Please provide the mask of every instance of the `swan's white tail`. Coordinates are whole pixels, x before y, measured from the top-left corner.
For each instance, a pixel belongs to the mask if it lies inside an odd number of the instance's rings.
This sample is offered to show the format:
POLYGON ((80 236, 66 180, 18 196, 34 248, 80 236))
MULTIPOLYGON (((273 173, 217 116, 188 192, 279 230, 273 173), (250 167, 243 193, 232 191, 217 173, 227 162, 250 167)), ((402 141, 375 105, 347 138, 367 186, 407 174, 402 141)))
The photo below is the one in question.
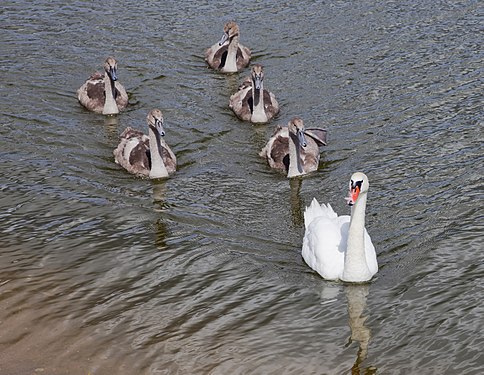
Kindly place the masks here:
POLYGON ((334 211, 329 203, 327 205, 323 204, 320 205, 316 199, 314 197, 310 205, 311 206, 306 207, 304 214, 305 229, 307 229, 310 223, 317 217, 323 216, 330 218, 336 218, 337 214, 334 211))

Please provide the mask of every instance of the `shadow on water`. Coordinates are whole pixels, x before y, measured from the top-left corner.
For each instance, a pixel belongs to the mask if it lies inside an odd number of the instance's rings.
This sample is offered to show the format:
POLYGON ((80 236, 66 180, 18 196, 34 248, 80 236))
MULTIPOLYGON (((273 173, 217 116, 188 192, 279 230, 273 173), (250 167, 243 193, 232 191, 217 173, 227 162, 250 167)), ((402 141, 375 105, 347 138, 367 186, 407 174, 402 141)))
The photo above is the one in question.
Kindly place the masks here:
POLYGON ((291 178, 289 181, 291 193, 290 192, 291 215, 292 221, 295 227, 302 227, 304 224, 304 217, 303 210, 304 202, 300 195, 301 188, 302 184, 302 178, 296 177, 298 178, 291 178))
POLYGON ((351 335, 346 346, 349 346, 354 341, 358 342, 359 348, 358 347, 357 357, 351 369, 351 373, 355 375, 363 374, 367 375, 376 374, 377 369, 373 365, 362 369, 362 364, 363 364, 368 355, 368 351, 371 334, 371 330, 365 324, 365 323, 369 316, 365 312, 367 298, 369 291, 369 285, 346 285, 345 290, 348 306, 349 326, 351 330, 351 335))
POLYGON ((119 124, 119 119, 118 115, 114 115, 112 116, 104 116, 104 126, 107 138, 112 145, 114 150, 114 148, 119 143, 120 139, 119 124))
POLYGON ((160 250, 166 249, 167 245, 166 240, 169 234, 167 226, 165 221, 161 218, 156 221, 155 226, 156 235, 156 239, 155 241, 157 249, 160 250))
MULTIPOLYGON (((155 212, 163 213, 168 207, 166 200, 166 195, 167 191, 166 180, 162 179, 157 180, 152 180, 152 186, 153 208, 155 212)), ((167 225, 164 219, 161 217, 155 222, 156 241, 156 245, 159 250, 165 249, 167 245, 166 244, 166 240, 168 236, 168 230, 167 225)))
POLYGON ((243 72, 240 74, 231 74, 225 75, 226 77, 226 85, 227 89, 230 94, 231 95, 237 92, 239 86, 242 82, 245 77, 244 73, 243 72))
POLYGON ((158 179, 156 180, 152 180, 152 187, 153 191, 152 193, 154 209, 161 212, 167 208, 166 201, 166 192, 167 194, 166 180, 162 179, 158 179))
POLYGON ((104 124, 109 131, 117 131, 118 121, 118 117, 116 116, 104 116, 104 124))

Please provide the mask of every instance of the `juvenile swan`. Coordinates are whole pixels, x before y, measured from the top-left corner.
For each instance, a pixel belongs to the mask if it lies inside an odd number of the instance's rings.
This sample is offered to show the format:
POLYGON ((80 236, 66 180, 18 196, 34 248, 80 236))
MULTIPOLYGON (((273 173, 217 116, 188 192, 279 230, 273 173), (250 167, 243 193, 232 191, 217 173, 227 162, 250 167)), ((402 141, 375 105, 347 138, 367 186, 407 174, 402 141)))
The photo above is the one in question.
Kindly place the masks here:
POLYGON ((163 126, 164 125, 162 113, 159 109, 152 109, 147 116, 147 120, 149 132, 147 136, 141 132, 130 127, 126 128, 120 137, 121 141, 117 147, 113 152, 115 158, 115 162, 123 167, 129 172, 142 177, 148 177, 152 179, 167 177, 176 171, 176 158, 174 154, 163 138, 165 134, 163 126))
POLYGON ((105 72, 104 76, 98 72, 94 73, 77 91, 79 102, 89 110, 106 115, 112 115, 117 114, 127 106, 128 102, 128 96, 124 87, 119 82, 117 76, 117 61, 112 57, 108 57, 104 64, 104 68, 105 72))
POLYGON ((327 144, 327 130, 318 128, 310 128, 306 129, 301 118, 296 117, 289 121, 288 127, 277 126, 272 136, 266 145, 261 151, 259 155, 267 160, 270 167, 287 173, 287 178, 303 175, 317 170, 319 165, 320 153, 319 147, 327 144))
POLYGON ((263 70, 263 66, 259 64, 255 64, 252 68, 250 80, 246 79, 242 85, 240 85, 238 91, 230 97, 229 106, 239 119, 246 121, 249 121, 253 123, 265 123, 271 120, 279 111, 279 105, 274 95, 263 87, 264 74, 263 70))
POLYGON ((324 278, 330 280, 340 280, 350 282, 367 282, 379 271, 375 249, 365 227, 365 214, 367 195, 369 184, 367 176, 359 171, 350 176, 348 204, 352 206, 351 215, 337 216, 330 205, 320 205, 315 198, 304 213, 305 227, 305 232, 302 249, 302 256, 307 264, 324 278))
POLYGON ((220 41, 206 50, 205 55, 205 59, 209 66, 224 73, 231 73, 239 71, 248 65, 251 57, 251 51, 246 47, 239 43, 239 26, 233 21, 229 21, 224 26, 224 33, 220 41))

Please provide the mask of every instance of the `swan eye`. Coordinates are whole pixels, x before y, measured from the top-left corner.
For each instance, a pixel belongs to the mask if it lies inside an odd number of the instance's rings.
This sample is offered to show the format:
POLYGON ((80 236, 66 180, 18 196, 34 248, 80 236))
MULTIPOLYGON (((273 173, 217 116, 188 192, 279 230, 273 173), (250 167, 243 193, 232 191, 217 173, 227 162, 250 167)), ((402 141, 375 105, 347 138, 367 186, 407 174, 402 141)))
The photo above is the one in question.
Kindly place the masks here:
POLYGON ((358 187, 360 191, 362 186, 363 181, 362 180, 358 181, 354 182, 356 181, 351 180, 351 188, 356 189, 358 187))

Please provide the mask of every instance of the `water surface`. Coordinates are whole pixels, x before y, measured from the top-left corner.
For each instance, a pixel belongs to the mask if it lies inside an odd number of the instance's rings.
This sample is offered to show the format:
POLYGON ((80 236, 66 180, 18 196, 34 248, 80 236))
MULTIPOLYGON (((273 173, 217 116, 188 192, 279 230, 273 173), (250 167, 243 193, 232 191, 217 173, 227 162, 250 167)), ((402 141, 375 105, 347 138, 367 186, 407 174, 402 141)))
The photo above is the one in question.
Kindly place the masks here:
POLYGON ((1 123, 0 232, 0 368, 1 374, 347 374, 477 374, 482 372, 484 272, 482 252, 483 100, 482 7, 477 1, 357 2, 196 2, 108 2, 6 1, 0 12, 0 119, 1 123), (300 255, 304 226, 302 212, 313 198, 330 203, 340 215, 350 212, 344 200, 349 177, 356 170, 363 170, 371 179, 366 224, 377 250, 380 271, 372 282, 363 286, 324 281, 305 264, 300 255), (205 67, 203 50, 220 38, 224 21, 235 18, 241 27, 241 41, 253 49, 253 61, 265 65, 265 85, 279 100, 282 112, 272 124, 255 127, 237 120, 227 107, 228 99, 249 71, 225 77, 205 67), (169 180, 153 182, 130 176, 113 162, 112 151, 126 125, 144 129, 146 113, 156 106, 164 111, 168 142, 178 157, 179 171, 169 180), (293 116, 301 116, 307 125, 328 128, 329 144, 323 149, 319 172, 291 181, 270 170, 258 154, 277 124, 285 124, 293 116), (119 78, 130 94, 130 108, 114 119, 84 111, 74 92, 109 54, 118 58, 119 78))

